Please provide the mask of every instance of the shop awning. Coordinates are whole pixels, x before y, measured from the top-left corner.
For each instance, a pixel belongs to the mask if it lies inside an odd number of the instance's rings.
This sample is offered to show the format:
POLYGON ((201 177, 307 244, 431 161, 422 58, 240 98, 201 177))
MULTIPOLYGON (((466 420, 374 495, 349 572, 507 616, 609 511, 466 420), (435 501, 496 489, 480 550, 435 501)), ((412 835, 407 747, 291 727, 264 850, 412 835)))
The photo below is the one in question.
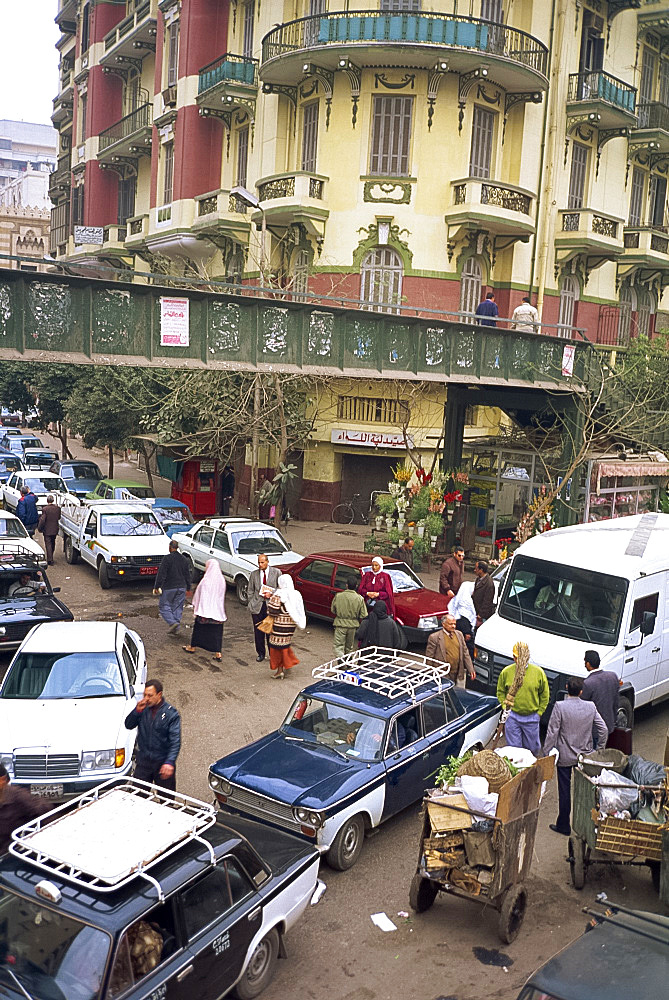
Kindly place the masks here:
POLYGON ((595 492, 599 495, 601 477, 614 477, 618 476, 631 477, 665 478, 669 477, 669 461, 625 461, 606 460, 593 463, 592 477, 595 481, 595 492))

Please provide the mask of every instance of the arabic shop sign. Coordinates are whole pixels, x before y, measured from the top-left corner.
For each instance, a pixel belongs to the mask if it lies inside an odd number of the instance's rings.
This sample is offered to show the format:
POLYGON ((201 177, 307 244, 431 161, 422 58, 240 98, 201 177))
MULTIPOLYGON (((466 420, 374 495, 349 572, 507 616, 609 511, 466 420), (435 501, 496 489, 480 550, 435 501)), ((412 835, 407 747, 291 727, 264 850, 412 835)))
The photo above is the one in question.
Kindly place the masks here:
MULTIPOLYGON (((402 433, 385 433, 370 431, 361 431, 341 429, 332 429, 331 434, 331 442, 335 444, 364 447, 404 449, 406 445, 402 433)), ((408 446, 413 447, 413 439, 407 435, 408 446)))

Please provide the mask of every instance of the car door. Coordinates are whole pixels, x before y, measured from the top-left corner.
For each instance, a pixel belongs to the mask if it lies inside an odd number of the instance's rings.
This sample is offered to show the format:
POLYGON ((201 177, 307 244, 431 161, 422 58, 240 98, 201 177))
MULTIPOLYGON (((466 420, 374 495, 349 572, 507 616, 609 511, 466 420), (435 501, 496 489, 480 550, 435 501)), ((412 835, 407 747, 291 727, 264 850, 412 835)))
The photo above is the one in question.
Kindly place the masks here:
POLYGON ((9 478, 6 485, 3 489, 4 502, 6 509, 13 511, 15 514, 18 501, 18 478, 15 472, 9 478))
POLYGON ((96 565, 96 548, 98 532, 98 519, 97 512, 92 511, 89 516, 86 522, 81 543, 81 554, 83 559, 90 564, 96 565))
POLYGON ((448 690, 434 695, 422 702, 421 707, 423 718, 423 731, 428 744, 428 755, 425 759, 424 788, 434 786, 436 774, 448 757, 458 756, 464 740, 464 711, 456 697, 448 690))
POLYGON ((215 1000, 230 989, 240 975, 246 955, 253 937, 262 925, 262 909, 257 892, 237 859, 229 854, 212 867, 196 882, 181 892, 180 901, 184 929, 193 959, 193 968, 189 980, 191 995, 199 1000, 215 1000))
POLYGON ((204 570, 206 561, 212 556, 212 552, 214 529, 210 526, 204 525, 196 531, 191 551, 194 563, 197 568, 204 570))
POLYGON ((222 574, 229 582, 233 582, 234 576, 232 561, 232 556, 228 537, 224 530, 216 529, 214 533, 213 541, 211 550, 213 556, 219 564, 222 574))
POLYGON ((195 995, 192 988, 193 956, 187 947, 179 921, 175 898, 171 897, 157 906, 127 928, 121 936, 114 953, 105 1000, 144 1000, 150 996, 164 1000, 194 1000, 195 995), (144 971, 148 965, 151 971, 144 971))
POLYGON ((312 560, 301 569, 295 582, 297 588, 302 595, 307 613, 326 619, 332 619, 330 607, 334 593, 332 583, 335 566, 334 561, 316 558, 312 560))
POLYGON ((660 677, 664 621, 664 580, 660 573, 635 582, 630 618, 626 636, 622 678, 632 684, 635 692, 635 704, 641 705, 651 700, 655 695, 654 688, 660 677), (644 636, 641 632, 641 624, 646 611, 656 615, 652 633, 644 636))
MULTIPOLYGON (((361 571, 356 567, 340 564, 336 568, 332 591, 332 599, 338 593, 346 589, 349 579, 353 578, 356 582, 356 590, 361 581, 361 571)), ((329 612, 328 617, 333 620, 334 616, 328 607, 329 612)))
POLYGON ((401 713, 392 721, 387 742, 385 762, 386 776, 386 789, 383 818, 394 814, 421 798, 425 787, 426 776, 430 768, 430 742, 424 735, 420 705, 417 704, 401 713))

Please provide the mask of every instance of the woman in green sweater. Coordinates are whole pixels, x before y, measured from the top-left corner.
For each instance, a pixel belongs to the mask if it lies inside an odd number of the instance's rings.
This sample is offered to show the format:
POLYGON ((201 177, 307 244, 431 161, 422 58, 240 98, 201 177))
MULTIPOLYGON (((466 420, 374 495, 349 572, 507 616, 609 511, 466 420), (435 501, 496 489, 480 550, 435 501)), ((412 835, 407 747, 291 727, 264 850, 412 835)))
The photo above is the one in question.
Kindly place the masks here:
POLYGON ((518 641, 513 648, 514 662, 505 667, 500 674, 497 686, 497 696, 504 710, 506 742, 509 746, 522 747, 531 751, 536 757, 540 757, 541 749, 539 726, 539 719, 549 704, 550 692, 547 677, 541 668, 529 662, 530 653, 527 644, 518 641))

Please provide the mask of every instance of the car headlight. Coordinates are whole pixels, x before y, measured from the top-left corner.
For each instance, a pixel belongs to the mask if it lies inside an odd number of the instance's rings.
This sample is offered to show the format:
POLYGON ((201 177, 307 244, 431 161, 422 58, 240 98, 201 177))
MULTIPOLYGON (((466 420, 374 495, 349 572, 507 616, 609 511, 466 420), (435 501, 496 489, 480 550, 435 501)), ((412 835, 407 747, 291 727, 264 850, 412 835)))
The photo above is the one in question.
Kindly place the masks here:
POLYGON ((475 659, 482 664, 487 664, 489 661, 489 655, 488 651, 482 649, 476 648, 475 651, 475 659))
POLYGON ((439 628, 439 622, 436 616, 431 616, 427 617, 420 617, 418 624, 418 628, 428 630, 426 629, 434 630, 439 628))
POLYGON ((209 780, 209 784, 211 789, 225 796, 230 796, 232 793, 232 786, 228 780, 217 775, 210 771, 209 780))
POLYGON ((9 753, 0 753, 0 764, 4 765, 9 774, 13 774, 13 754, 9 753))
POLYGON ((111 558, 111 562, 114 563, 124 563, 128 561, 128 557, 126 556, 112 556, 111 558))
POLYGON ((302 808, 295 808, 293 811, 294 816, 299 823, 309 826, 313 828, 318 828, 323 825, 323 819, 320 813, 310 810, 302 808))
MULTIPOLYGON (((116 764, 118 750, 114 749, 106 749, 108 750, 88 751, 83 753, 82 758, 81 771, 88 771, 112 768, 119 765, 116 764)), ((125 755, 124 751, 121 751, 124 759, 125 755)))

